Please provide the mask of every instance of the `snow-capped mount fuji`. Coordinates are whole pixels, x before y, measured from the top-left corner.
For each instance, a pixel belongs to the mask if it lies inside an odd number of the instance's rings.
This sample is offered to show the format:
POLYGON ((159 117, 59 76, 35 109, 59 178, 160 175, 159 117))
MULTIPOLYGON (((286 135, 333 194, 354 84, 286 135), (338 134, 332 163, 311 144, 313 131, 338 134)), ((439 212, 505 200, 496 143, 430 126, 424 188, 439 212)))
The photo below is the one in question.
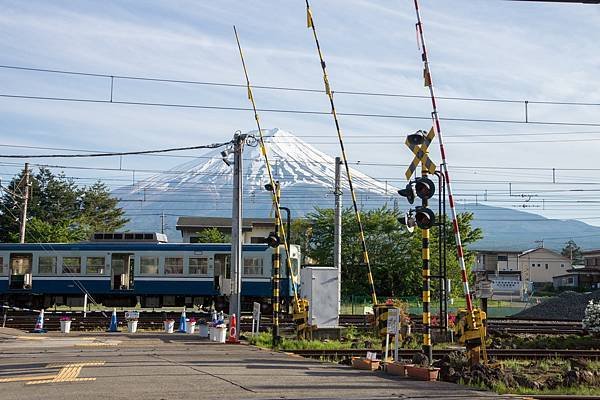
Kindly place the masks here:
MULTIPOLYGON (((177 216, 231 216, 233 169, 222 161, 221 148, 209 152, 191 161, 174 167, 168 171, 154 175, 138 183, 133 187, 123 187, 115 190, 115 195, 121 199, 120 206, 124 208, 130 220, 127 229, 156 231, 161 229, 161 212, 165 214, 166 231, 171 241, 180 241, 180 235, 175 229, 177 216)), ((273 176, 281 183, 282 196, 281 205, 290 208, 293 217, 302 216, 318 207, 332 208, 334 204, 333 192, 335 176, 335 159, 282 129, 263 130, 273 176)), ((259 147, 245 144, 243 155, 244 162, 243 183, 244 217, 267 217, 272 215, 270 193, 264 190, 264 184, 268 183, 268 175, 265 163, 259 147)), ((351 168, 352 178, 359 205, 365 209, 378 207, 398 201, 397 189, 351 168)), ((344 195, 344 207, 351 205, 346 175, 342 172, 342 187, 344 195)), ((254 131, 247 134, 256 136, 258 132, 254 131)))

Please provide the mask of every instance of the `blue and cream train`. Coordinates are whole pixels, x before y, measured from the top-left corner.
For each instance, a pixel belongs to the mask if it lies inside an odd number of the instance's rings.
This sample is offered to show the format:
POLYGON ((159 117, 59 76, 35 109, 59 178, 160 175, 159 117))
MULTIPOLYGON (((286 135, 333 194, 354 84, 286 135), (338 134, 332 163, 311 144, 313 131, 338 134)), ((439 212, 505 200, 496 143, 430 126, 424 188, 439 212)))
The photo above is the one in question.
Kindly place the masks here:
MULTIPOLYGON (((104 240, 96 234, 94 240, 88 242, 51 244, 39 243, 0 243, 0 300, 11 305, 19 306, 48 307, 59 305, 81 306, 86 292, 96 302, 108 306, 132 306, 138 303, 143 307, 211 305, 213 300, 218 308, 225 307, 227 288, 229 286, 231 244, 217 244, 166 243, 160 241, 160 234, 115 234, 104 240)), ((243 244, 242 302, 247 305, 254 301, 269 303, 272 292, 272 282, 271 278, 273 249, 265 244, 243 244)), ((290 245, 292 267, 298 277, 300 257, 299 246, 290 245)), ((281 283, 282 293, 288 293, 290 287, 285 268, 282 264, 281 283)))

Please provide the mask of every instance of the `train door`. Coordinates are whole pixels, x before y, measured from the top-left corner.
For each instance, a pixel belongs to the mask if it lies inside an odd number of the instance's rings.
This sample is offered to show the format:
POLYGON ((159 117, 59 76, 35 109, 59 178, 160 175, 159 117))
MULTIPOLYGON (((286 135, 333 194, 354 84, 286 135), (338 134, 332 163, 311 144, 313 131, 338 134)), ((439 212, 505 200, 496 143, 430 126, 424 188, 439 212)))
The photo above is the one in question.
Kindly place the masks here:
POLYGON ((9 286, 10 289, 31 289, 32 279, 32 264, 33 256, 31 253, 23 254, 14 253, 10 255, 9 270, 10 279, 9 286))
POLYGON ((112 290, 128 290, 133 288, 133 282, 134 272, 133 274, 134 259, 133 254, 112 254, 111 259, 111 284, 112 290))
POLYGON ((230 263, 231 257, 229 253, 225 254, 214 254, 214 288, 218 293, 222 293, 224 286, 225 280, 230 278, 230 263))

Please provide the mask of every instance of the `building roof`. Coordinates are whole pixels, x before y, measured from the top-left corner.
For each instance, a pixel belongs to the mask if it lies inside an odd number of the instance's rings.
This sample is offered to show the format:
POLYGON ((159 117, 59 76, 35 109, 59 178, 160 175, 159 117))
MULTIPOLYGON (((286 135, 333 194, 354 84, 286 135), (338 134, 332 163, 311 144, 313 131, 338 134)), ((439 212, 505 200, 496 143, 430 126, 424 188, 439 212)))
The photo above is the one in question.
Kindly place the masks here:
MULTIPOLYGON (((231 228, 232 224, 231 218, 225 217, 200 217, 187 216, 183 217, 179 217, 177 221, 176 228, 177 230, 181 230, 184 228, 231 228)), ((274 225, 274 218, 242 218, 242 229, 251 229, 253 225, 274 225)))
POLYGON ((539 248, 531 249, 527 250, 521 253, 520 256, 531 254, 537 251, 544 250, 553 254, 560 258, 564 259, 570 262, 572 261, 570 259, 555 251, 548 249, 549 248, 537 247, 539 248))
POLYGON ((600 268, 594 268, 584 267, 586 268, 570 269, 566 271, 570 274, 600 274, 600 268))

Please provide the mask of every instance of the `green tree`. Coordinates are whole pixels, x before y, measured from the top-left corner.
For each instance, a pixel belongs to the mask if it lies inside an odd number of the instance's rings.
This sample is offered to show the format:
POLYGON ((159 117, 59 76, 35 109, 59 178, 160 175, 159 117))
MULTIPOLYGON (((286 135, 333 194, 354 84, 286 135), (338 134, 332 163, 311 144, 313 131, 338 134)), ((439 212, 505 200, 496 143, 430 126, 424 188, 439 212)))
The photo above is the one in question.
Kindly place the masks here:
POLYGON ((565 257, 571 259, 573 264, 583 264, 584 260, 583 259, 583 254, 581 249, 572 238, 566 242, 564 247, 560 253, 565 257))
MULTIPOLYGON (((421 232, 418 228, 412 233, 408 233, 398 221, 398 211, 384 208, 363 212, 362 218, 374 281, 378 296, 412 296, 419 295, 422 287, 421 232)), ((301 220, 296 220, 292 226, 292 237, 293 243, 299 244, 305 256, 317 264, 333 265, 333 209, 317 209, 301 220)), ((367 269, 364 264, 357 223, 353 211, 347 208, 342 214, 342 291, 344 295, 369 295, 371 290, 367 280, 367 269)), ((455 241, 450 222, 447 227, 448 252, 447 256, 448 276, 456 282, 460 282, 460 271, 456 257, 455 241)), ((466 246, 482 237, 481 229, 471 229, 472 214, 466 213, 459 216, 459 225, 463 234, 463 245, 466 246)), ((437 229, 431 229, 431 271, 436 273, 439 263, 436 249, 438 233, 437 229)), ((471 252, 465 251, 467 265, 471 264, 474 256, 471 252)), ((453 290, 461 291, 461 285, 455 285, 453 290)))
POLYGON ((230 235, 223 234, 219 229, 212 227, 214 228, 208 228, 201 231, 197 233, 197 243, 230 243, 231 239, 230 235))
MULTIPOLYGON (((124 213, 122 209, 118 207, 118 201, 110 195, 109 187, 99 182, 87 188, 81 188, 63 174, 55 175, 48 169, 40 168, 38 172, 30 177, 31 186, 28 210, 28 221, 26 235, 26 242, 68 242, 86 239, 95 231, 113 231, 123 227, 128 220, 123 217, 124 213)), ((7 242, 13 242, 18 241, 21 210, 25 185, 23 183, 24 171, 14 177, 0 199, 0 241, 7 242)))

